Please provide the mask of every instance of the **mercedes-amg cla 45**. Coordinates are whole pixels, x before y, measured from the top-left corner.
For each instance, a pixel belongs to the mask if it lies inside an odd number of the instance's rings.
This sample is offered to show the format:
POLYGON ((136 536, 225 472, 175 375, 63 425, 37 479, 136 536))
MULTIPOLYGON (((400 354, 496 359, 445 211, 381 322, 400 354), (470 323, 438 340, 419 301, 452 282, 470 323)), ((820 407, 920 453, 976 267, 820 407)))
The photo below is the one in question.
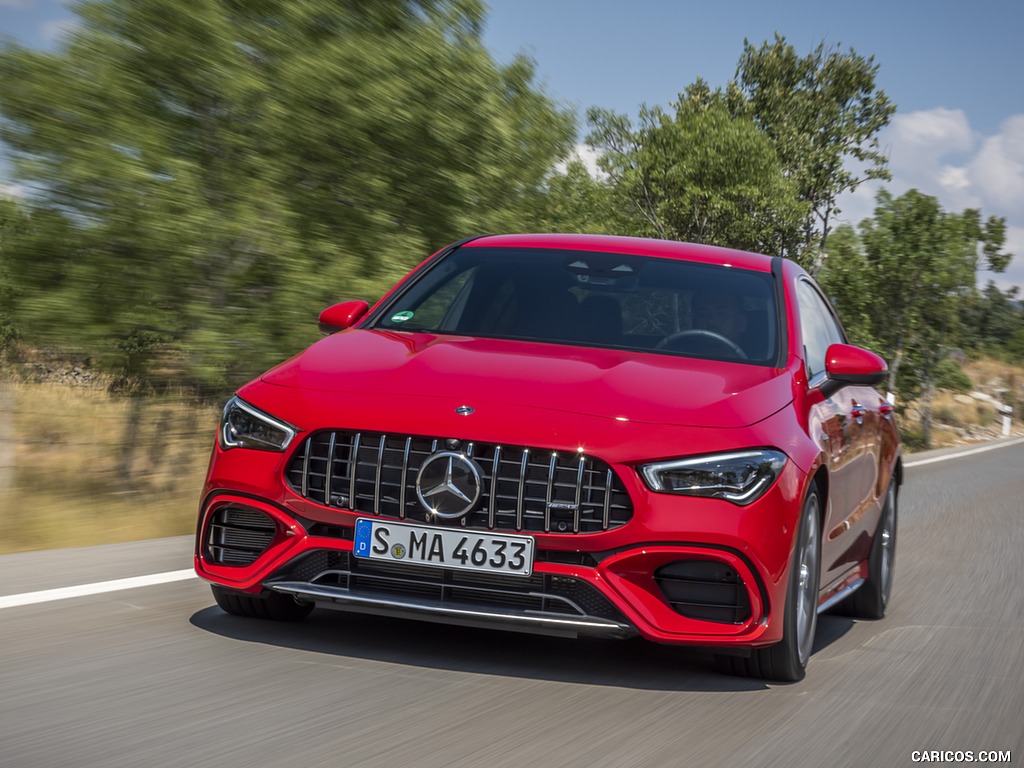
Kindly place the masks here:
POLYGON ((887 375, 884 361, 850 344, 831 306, 810 276, 792 261, 743 252, 664 241, 599 236, 519 235, 475 237, 443 249, 421 264, 373 307, 354 299, 330 307, 319 316, 324 339, 241 388, 225 406, 199 512, 195 565, 225 612, 279 620, 303 619, 315 606, 396 617, 564 635, 591 635, 711 648, 731 672, 787 681, 802 679, 813 647, 817 615, 833 606, 865 619, 884 616, 893 580, 901 454, 892 406, 875 388, 887 375))

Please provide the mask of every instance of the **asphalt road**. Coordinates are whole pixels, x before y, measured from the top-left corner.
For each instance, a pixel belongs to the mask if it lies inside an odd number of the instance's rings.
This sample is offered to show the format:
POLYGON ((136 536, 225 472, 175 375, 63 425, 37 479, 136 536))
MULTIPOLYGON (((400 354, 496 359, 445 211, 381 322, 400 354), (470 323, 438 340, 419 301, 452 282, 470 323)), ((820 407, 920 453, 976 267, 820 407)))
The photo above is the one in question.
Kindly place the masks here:
MULTIPOLYGON (((517 766, 886 766, 913 765, 916 751, 1010 752, 1015 763, 1024 762, 1024 540, 1024 443, 909 469, 901 500, 894 598, 887 619, 872 623, 824 615, 806 681, 792 685, 767 684, 717 674, 708 655, 631 641, 571 641, 319 611, 302 625, 282 625, 229 617, 216 608, 206 585, 194 579, 0 609, 0 765, 4 768, 109 768, 275 766, 517 766)), ((136 544, 0 556, 0 596, 190 568, 190 538, 176 538, 136 544)))

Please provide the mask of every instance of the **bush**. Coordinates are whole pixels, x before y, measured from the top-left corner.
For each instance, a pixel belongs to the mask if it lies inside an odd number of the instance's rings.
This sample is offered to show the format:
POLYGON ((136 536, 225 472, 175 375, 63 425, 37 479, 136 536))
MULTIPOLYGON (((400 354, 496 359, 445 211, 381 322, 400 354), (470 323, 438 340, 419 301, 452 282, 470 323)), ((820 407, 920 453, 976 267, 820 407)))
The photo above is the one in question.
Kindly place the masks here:
POLYGON ((958 392, 969 392, 973 387, 972 381, 963 370, 959 364, 950 358, 945 358, 938 364, 936 375, 936 386, 941 389, 951 390, 958 392))

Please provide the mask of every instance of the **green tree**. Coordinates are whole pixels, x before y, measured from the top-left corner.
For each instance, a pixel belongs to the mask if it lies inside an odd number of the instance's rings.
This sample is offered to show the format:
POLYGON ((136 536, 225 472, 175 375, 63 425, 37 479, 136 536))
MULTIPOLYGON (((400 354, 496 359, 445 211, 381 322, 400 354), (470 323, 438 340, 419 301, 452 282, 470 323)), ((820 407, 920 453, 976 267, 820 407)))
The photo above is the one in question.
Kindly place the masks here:
POLYGON ((877 351, 888 356, 889 351, 877 337, 876 318, 878 298, 874 287, 879 277, 875 274, 875 266, 869 261, 857 231, 851 225, 843 225, 835 229, 830 242, 830 255, 818 277, 820 284, 839 311, 846 334, 853 344, 877 351))
MULTIPOLYGON (((382 0, 346 3, 323 0, 101 0, 75 6, 82 20, 63 48, 52 54, 10 45, 0 48, 0 136, 12 151, 16 176, 38 192, 31 218, 54 237, 50 248, 23 248, 25 266, 53 279, 30 278, 18 312, 59 317, 74 309, 75 324, 61 328, 61 341, 95 351, 111 367, 143 379, 168 370, 212 392, 234 385, 312 339, 316 309, 343 296, 377 296, 394 278, 445 242, 479 231, 530 225, 518 212, 538 210, 547 172, 571 147, 574 121, 535 88, 531 63, 521 57, 505 67, 495 65, 479 39, 484 11, 477 0, 382 0)), ((36 343, 53 343, 40 326, 33 326, 36 343)))
POLYGON ((778 33, 772 41, 755 46, 746 40, 736 73, 737 86, 747 101, 741 105, 745 114, 752 114, 757 126, 772 140, 787 176, 796 184, 799 198, 809 206, 803 223, 803 252, 793 254, 814 274, 820 269, 838 199, 844 192, 853 191, 866 179, 890 179, 886 159, 878 145, 878 132, 888 124, 896 108, 876 85, 878 68, 872 57, 864 58, 851 49, 846 52, 820 45, 804 58, 778 33))
POLYGON ((627 231, 618 225, 613 198, 613 188, 606 180, 594 178, 581 160, 573 159, 566 166, 563 172, 551 173, 545 193, 539 201, 539 209, 536 215, 537 231, 595 234, 620 234, 627 231))
POLYGON ((15 201, 0 196, 0 353, 4 353, 15 339, 17 334, 15 322, 15 306, 17 294, 12 266, 12 255, 17 246, 17 242, 26 225, 26 218, 15 201))
POLYGON ((630 234, 713 244, 780 255, 795 245, 804 211, 793 186, 785 176, 773 146, 750 118, 731 114, 727 94, 709 92, 705 84, 699 81, 681 94, 671 115, 658 108, 641 108, 639 127, 634 128, 626 117, 594 108, 587 114, 592 130, 587 142, 602 154, 598 165, 608 174, 621 226, 630 234))
POLYGON ((901 401, 920 399, 924 443, 930 445, 931 403, 943 359, 964 337, 962 310, 975 298, 975 274, 980 267, 1002 271, 1012 256, 1003 252, 1005 228, 1002 219, 991 217, 983 223, 979 211, 970 209, 958 214, 943 211, 937 199, 912 190, 897 198, 883 190, 878 195, 874 216, 862 222, 858 234, 843 229, 832 244, 830 256, 821 275, 822 285, 834 298, 842 314, 853 317, 854 339, 873 339, 877 350, 890 361, 889 389, 899 394, 901 401))
POLYGON ((970 348, 997 357, 1010 360, 1021 359, 1014 354, 1010 342, 1016 332, 1024 331, 1024 310, 1017 298, 1018 290, 1015 286, 1004 292, 991 280, 963 307, 961 322, 970 333, 964 344, 970 348))

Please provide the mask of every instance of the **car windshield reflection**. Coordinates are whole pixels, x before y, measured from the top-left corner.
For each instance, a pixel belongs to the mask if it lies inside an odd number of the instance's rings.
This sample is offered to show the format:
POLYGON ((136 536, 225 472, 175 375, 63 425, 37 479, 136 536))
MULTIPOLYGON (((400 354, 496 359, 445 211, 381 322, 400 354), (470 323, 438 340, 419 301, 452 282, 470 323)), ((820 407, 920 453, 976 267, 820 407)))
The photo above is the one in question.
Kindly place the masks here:
POLYGON ((761 365, 775 365, 778 341, 773 279, 770 273, 662 258, 595 252, 502 248, 462 248, 440 260, 378 312, 371 327, 392 331, 418 332, 611 348, 761 365))

